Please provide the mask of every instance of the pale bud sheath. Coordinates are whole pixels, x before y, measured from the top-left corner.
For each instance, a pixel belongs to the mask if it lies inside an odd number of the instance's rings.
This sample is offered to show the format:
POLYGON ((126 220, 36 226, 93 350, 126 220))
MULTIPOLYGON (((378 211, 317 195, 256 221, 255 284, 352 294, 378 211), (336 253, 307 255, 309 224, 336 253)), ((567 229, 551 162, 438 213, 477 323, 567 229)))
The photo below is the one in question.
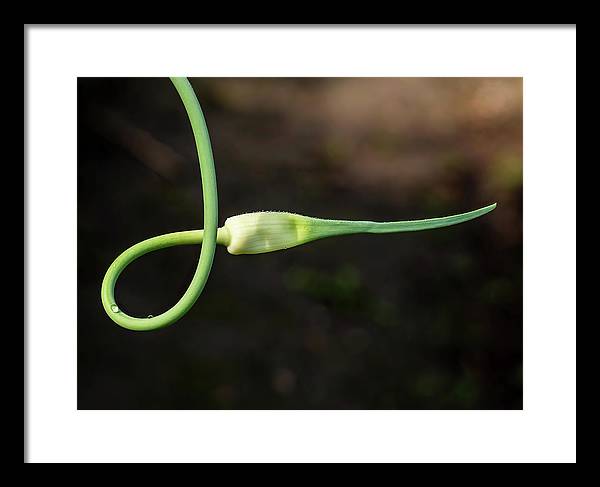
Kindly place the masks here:
POLYGON ((219 236, 226 246, 229 253, 234 255, 263 253, 286 249, 306 243, 322 237, 314 233, 315 226, 312 218, 286 212, 264 212, 247 213, 227 218, 223 227, 219 229, 219 236))
POLYGON ((334 236, 362 233, 390 233, 425 230, 458 224, 478 217, 493 210, 497 204, 493 204, 483 208, 469 212, 451 216, 422 220, 416 220, 389 222, 354 221, 321 219, 285 212, 258 212, 242 214, 228 218, 223 227, 219 228, 216 242, 226 246, 229 253, 234 255, 249 254, 258 254, 287 249, 319 239, 334 236))

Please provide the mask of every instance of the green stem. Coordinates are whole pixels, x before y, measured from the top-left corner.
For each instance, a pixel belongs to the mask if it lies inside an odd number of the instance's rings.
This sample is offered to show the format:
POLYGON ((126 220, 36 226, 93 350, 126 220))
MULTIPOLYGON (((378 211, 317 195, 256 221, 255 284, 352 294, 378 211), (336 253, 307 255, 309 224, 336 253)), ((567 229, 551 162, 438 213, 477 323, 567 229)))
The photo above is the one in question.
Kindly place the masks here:
POLYGON ((204 230, 173 233, 152 238, 136 244, 121 254, 108 269, 102 284, 101 297, 104 308, 109 317, 119 325, 130 330, 145 331, 161 328, 172 324, 184 316, 197 300, 207 281, 213 261, 217 240, 218 214, 218 204, 216 178, 209 134, 201 108, 192 87, 187 78, 170 78, 183 103, 190 121, 197 149, 201 174, 204 205, 204 230), (154 317, 138 318, 130 316, 120 309, 115 301, 114 290, 117 279, 126 266, 134 260, 151 251, 178 245, 203 243, 196 271, 187 290, 177 303, 167 311, 154 317))
POLYGON ((367 233, 378 234, 408 232, 427 230, 455 225, 477 218, 495 209, 497 204, 495 203, 482 208, 468 212, 445 217, 417 220, 411 220, 391 222, 355 221, 341 220, 330 220, 314 219, 315 223, 315 233, 321 233, 319 238, 352 234, 367 233))

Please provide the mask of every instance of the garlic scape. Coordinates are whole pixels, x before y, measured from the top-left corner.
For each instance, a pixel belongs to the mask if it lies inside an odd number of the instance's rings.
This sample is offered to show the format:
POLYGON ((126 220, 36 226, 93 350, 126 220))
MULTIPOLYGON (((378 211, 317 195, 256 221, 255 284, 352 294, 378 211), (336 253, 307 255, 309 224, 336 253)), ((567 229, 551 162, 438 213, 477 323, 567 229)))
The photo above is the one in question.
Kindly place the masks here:
POLYGON ((219 228, 217 243, 226 246, 229 253, 234 255, 247 254, 257 254, 283 250, 324 238, 344 235, 368 233, 375 234, 407 232, 426 230, 454 225, 474 219, 494 210, 496 203, 477 210, 450 216, 429 219, 387 222, 358 221, 323 219, 285 212, 257 212, 242 214, 228 218, 223 227, 219 228))
POLYGON ((267 211, 242 214, 228 218, 222 227, 218 228, 218 205, 216 179, 209 135, 201 108, 192 87, 186 78, 171 78, 186 110, 195 140, 201 173, 204 202, 204 229, 172 233, 147 239, 132 246, 120 254, 109 267, 104 277, 101 288, 101 299, 104 310, 113 321, 124 328, 137 331, 148 331, 171 325, 185 315, 194 304, 206 284, 212 265, 217 244, 226 246, 229 254, 258 254, 288 249, 323 238, 364 233, 390 233, 426 230, 458 224, 481 216, 493 210, 496 204, 465 213, 438 218, 390 222, 352 221, 315 218, 292 213, 267 211), (149 252, 180 245, 202 245, 197 267, 189 287, 175 305, 161 314, 142 318, 129 316, 117 305, 114 293, 117 278, 130 263, 149 252))

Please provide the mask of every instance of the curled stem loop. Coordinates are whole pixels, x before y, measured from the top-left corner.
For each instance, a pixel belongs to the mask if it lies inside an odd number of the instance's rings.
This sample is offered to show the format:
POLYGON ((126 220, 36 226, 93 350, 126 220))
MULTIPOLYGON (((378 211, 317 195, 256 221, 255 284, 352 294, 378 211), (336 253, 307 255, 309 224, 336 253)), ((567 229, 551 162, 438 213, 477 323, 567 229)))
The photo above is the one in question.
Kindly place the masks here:
POLYGON ((200 230, 174 233, 155 237, 136 244, 121 254, 112 264, 107 271, 102 284, 101 297, 104 308, 109 317, 119 325, 130 330, 145 331, 161 328, 172 324, 184 316, 197 300, 207 281, 213 262, 217 240, 218 214, 218 201, 215 169, 209 134, 201 108, 193 89, 187 78, 172 77, 171 79, 184 105, 192 128, 198 155, 202 182, 204 217, 204 229, 200 230), (159 315, 145 318, 137 318, 128 315, 117 306, 114 295, 116 280, 127 265, 148 252, 177 245, 194 244, 202 244, 201 251, 197 267, 189 287, 177 303, 167 311, 159 315))

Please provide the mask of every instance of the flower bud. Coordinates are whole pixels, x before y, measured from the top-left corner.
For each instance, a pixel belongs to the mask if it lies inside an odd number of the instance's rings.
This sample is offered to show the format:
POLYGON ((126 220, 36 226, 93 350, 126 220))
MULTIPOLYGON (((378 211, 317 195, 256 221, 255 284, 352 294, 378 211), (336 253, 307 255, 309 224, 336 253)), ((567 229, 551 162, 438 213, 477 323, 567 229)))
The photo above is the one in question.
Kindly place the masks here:
POLYGON ((497 208, 495 203, 477 210, 445 217, 417 220, 385 222, 335 220, 315 218, 286 212, 260 212, 248 213, 231 217, 226 220, 224 226, 218 229, 217 243, 227 246, 228 252, 235 255, 246 254, 257 254, 286 249, 326 237, 363 233, 390 233, 419 231, 450 226, 465 222, 479 217, 497 208))
POLYGON ((286 212, 264 212, 248 213, 229 217, 221 230, 220 239, 230 254, 236 255, 245 254, 257 254, 286 249, 306 243, 320 237, 311 232, 313 218, 286 212))

